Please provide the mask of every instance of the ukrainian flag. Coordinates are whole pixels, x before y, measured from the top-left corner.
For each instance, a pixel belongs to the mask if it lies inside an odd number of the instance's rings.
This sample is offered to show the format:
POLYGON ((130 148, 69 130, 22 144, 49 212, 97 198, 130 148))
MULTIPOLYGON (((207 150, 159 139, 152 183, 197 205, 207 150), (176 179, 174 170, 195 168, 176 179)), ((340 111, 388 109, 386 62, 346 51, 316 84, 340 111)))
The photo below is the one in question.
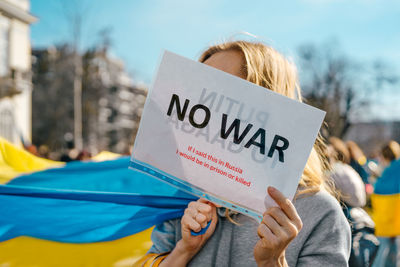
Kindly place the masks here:
POLYGON ((194 197, 184 193, 166 184, 139 172, 128 169, 129 157, 120 157, 116 159, 97 162, 73 162, 66 164, 47 160, 36 157, 23 150, 17 148, 0 137, 0 201, 0 265, 11 266, 130 266, 138 259, 144 255, 151 245, 150 236, 152 226, 165 220, 182 216, 185 207, 194 197))
POLYGON ((400 236, 400 160, 392 162, 384 171, 381 176, 377 181, 375 185, 374 194, 371 196, 373 212, 373 217, 375 224, 375 234, 380 237, 389 237, 400 236))

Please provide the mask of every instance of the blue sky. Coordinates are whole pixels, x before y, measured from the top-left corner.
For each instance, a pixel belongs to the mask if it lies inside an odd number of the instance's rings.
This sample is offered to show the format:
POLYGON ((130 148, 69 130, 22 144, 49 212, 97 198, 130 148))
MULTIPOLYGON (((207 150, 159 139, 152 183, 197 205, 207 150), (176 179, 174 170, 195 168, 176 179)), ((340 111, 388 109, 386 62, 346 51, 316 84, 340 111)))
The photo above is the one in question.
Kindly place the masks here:
MULTIPOLYGON (((113 41, 112 50, 113 54, 124 61, 128 70, 136 81, 150 83, 162 49, 167 49, 187 57, 196 59, 202 50, 208 45, 230 37, 243 31, 252 33, 273 46, 288 56, 295 57, 298 46, 305 43, 321 44, 334 40, 340 44, 340 49, 350 57, 361 62, 373 61, 378 58, 384 60, 395 68, 400 75, 400 0, 355 0, 351 1, 339 0, 250 1, 220 0, 164 0, 149 0, 145 1, 133 0, 67 0, 78 3, 79 7, 86 10, 83 31, 82 48, 93 46, 99 40, 98 33, 103 27, 111 27, 112 31, 111 36, 113 41)), ((33 47, 46 46, 70 40, 69 28, 63 12, 62 0, 31 0, 31 12, 41 19, 30 28, 33 47)), ((377 103, 372 109, 374 116, 390 119, 400 119, 400 94, 392 90, 383 90, 380 94, 382 104, 377 103), (383 111, 381 105, 386 105, 383 111)))

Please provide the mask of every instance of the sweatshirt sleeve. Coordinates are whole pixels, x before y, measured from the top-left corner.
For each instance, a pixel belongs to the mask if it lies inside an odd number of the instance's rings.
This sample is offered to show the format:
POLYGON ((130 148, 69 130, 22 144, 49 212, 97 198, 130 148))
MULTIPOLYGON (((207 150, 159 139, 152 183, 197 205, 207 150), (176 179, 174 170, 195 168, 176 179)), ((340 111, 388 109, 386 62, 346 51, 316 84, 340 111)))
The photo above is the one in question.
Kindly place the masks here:
POLYGON ((326 211, 321 213, 321 217, 316 220, 300 252, 296 266, 300 267, 313 266, 322 266, 326 267, 333 266, 348 266, 348 260, 350 255, 351 245, 351 232, 349 224, 345 218, 340 208, 332 206, 321 205, 318 209, 313 211, 317 213, 323 209, 326 211))
POLYGON ((174 220, 169 220, 164 222, 161 224, 155 226, 151 235, 151 239, 153 243, 152 247, 150 249, 147 253, 164 253, 169 252, 173 250, 176 244, 176 233, 177 229, 176 226, 177 220, 181 220, 179 219, 172 219, 174 220))

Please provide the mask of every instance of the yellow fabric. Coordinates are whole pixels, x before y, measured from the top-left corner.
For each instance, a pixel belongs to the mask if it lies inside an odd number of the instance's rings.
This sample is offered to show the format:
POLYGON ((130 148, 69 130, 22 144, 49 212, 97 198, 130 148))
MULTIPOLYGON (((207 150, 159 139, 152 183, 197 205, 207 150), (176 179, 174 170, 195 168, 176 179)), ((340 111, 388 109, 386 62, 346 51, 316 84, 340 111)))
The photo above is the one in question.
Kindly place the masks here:
POLYGON ((156 259, 153 263, 152 267, 153 266, 156 267, 160 266, 158 265, 169 255, 164 255, 162 256, 161 256, 157 258, 156 259))
POLYGON ((145 255, 134 263, 132 266, 133 267, 143 267, 143 266, 149 258, 154 256, 154 254, 152 255, 148 254, 150 255, 145 255))
POLYGON ((53 161, 41 158, 34 155, 12 144, 0 136, 0 184, 6 183, 16 177, 25 173, 35 172, 50 168, 65 165, 61 162, 53 161))
MULTIPOLYGON (((5 139, 0 136, 0 184, 4 184, 16 177, 27 173, 45 170, 46 169, 65 165, 65 163, 41 158, 36 156, 21 148, 16 145, 12 144, 5 139)), ((94 161, 102 161, 116 159, 122 155, 107 151, 103 151, 98 154, 91 159, 94 161)))
POLYGON ((146 267, 151 266, 151 264, 158 255, 159 254, 151 253, 145 255, 133 264, 133 267, 146 267))
POLYGON ((400 235, 400 194, 384 195, 373 194, 371 197, 372 205, 372 211, 373 219, 375 223, 375 235, 382 237, 392 237, 400 235))
POLYGON ((94 161, 101 161, 112 160, 117 158, 121 156, 120 154, 115 153, 107 151, 102 151, 95 156, 91 158, 94 161))
POLYGON ((14 267, 47 266, 69 267, 74 266, 113 266, 118 267, 131 266, 138 260, 144 256, 152 244, 150 238, 152 228, 134 235, 113 241, 85 244, 71 244, 48 241, 25 237, 20 237, 0 243, 0 266, 14 267))
POLYGON ((150 253, 145 255, 133 264, 133 267, 158 267, 161 262, 167 257, 169 253, 164 253, 158 254, 154 253, 150 253))

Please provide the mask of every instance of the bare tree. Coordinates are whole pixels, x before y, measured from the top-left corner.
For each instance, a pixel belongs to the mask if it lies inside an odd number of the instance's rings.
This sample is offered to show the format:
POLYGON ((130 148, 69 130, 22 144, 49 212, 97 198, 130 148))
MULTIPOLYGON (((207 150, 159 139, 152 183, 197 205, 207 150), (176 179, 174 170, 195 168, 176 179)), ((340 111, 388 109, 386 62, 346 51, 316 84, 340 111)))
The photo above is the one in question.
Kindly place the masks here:
POLYGON ((83 25, 84 21, 87 16, 89 9, 86 1, 80 0, 71 0, 67 1, 60 1, 62 8, 64 14, 71 33, 71 44, 74 50, 74 80, 73 84, 74 98, 74 141, 76 149, 82 150, 83 146, 82 127, 82 59, 80 55, 80 48, 82 36, 83 29, 83 25))
POLYGON ((372 94, 376 93, 381 88, 387 85, 392 85, 398 81, 397 75, 391 74, 386 64, 381 61, 373 64, 367 63, 361 64, 350 58, 340 51, 336 42, 332 42, 329 44, 318 47, 312 44, 301 45, 298 50, 298 54, 300 61, 300 73, 303 90, 304 89, 306 101, 310 104, 326 111, 326 116, 325 120, 328 126, 322 133, 327 136, 330 135, 343 137, 350 127, 352 123, 360 114, 368 112, 372 94))
POLYGON ((64 139, 64 135, 72 131, 74 124, 74 119, 73 92, 72 90, 74 78, 74 53, 73 48, 68 45, 59 45, 61 46, 44 49, 33 49, 32 54, 34 58, 32 68, 33 75, 32 80, 34 87, 32 94, 32 133, 33 143, 37 145, 47 145, 53 151, 61 151, 66 149, 66 143, 64 139))

